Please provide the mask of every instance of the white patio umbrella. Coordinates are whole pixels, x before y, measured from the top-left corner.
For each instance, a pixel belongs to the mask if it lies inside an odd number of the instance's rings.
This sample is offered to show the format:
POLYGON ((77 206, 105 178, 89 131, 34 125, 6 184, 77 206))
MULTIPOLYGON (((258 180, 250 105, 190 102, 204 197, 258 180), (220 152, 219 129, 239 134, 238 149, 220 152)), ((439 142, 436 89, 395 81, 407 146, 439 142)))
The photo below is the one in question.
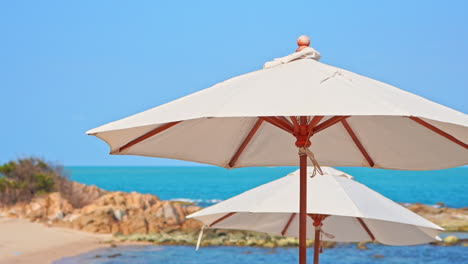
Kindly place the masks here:
POLYGON ((230 168, 257 166, 301 166, 300 208, 301 230, 299 251, 301 264, 306 264, 306 177, 307 155, 311 158, 316 169, 318 164, 330 166, 362 166, 378 168, 413 170, 441 169, 468 164, 468 117, 464 114, 430 101, 387 84, 338 68, 318 62, 320 55, 313 48, 305 47, 310 42, 300 40, 300 51, 267 64, 265 69, 239 76, 217 84, 212 87, 138 114, 99 127, 86 132, 108 142, 113 155, 136 155, 169 158, 205 163, 230 168))
MULTIPOLYGON (((322 167, 324 174, 313 177, 307 177, 308 200, 307 215, 307 226, 316 228, 308 229, 307 237, 315 240, 315 263, 318 263, 319 249, 320 240, 342 242, 378 241, 383 244, 392 245, 412 245, 426 243, 438 240, 437 236, 443 229, 427 220, 354 180, 351 176, 334 168, 322 167), (321 229, 325 235, 320 238, 321 229)), ((212 228, 237 229, 264 232, 277 235, 299 237, 299 197, 293 194, 299 189, 299 170, 281 178, 265 184, 187 216, 201 221, 205 226, 212 228)))

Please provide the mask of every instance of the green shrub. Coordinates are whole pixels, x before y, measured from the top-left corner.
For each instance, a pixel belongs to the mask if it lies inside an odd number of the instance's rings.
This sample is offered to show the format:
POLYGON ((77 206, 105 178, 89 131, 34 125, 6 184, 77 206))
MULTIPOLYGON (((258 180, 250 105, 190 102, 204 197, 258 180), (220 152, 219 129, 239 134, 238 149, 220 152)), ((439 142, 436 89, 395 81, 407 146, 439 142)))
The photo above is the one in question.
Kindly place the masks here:
POLYGON ((33 176, 35 176, 37 183, 37 187, 39 192, 42 192, 47 193, 52 192, 53 188, 54 188, 55 182, 53 178, 53 175, 49 174, 39 173, 37 173, 33 176))
POLYGON ((10 162, 5 164, 1 166, 0 167, 0 174, 6 177, 12 173, 15 169, 16 167, 16 163, 14 161, 10 161, 10 162))
POLYGON ((0 177, 0 192, 4 192, 6 189, 6 179, 2 177, 0 177))
POLYGON ((71 188, 71 183, 64 172, 63 167, 52 164, 38 158, 27 158, 9 162, 0 166, 0 203, 9 204, 22 201, 30 201, 34 196, 57 191, 63 193, 65 197, 70 194, 68 189, 71 188))

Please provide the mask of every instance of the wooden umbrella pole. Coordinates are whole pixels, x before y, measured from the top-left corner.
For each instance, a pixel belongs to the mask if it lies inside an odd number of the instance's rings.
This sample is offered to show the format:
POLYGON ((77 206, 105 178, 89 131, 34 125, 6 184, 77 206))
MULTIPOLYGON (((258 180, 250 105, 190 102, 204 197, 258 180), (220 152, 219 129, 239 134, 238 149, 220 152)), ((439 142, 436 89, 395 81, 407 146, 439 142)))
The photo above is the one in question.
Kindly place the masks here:
MULTIPOLYGON (((315 231, 314 249, 314 264, 319 264, 320 245, 320 228, 317 227, 319 226, 316 226, 315 231)), ((321 225, 321 220, 320 223, 321 225)), ((315 222, 314 225, 315 227, 315 222)))
POLYGON ((321 229, 323 222, 323 221, 327 216, 328 215, 312 214, 310 215, 313 220, 313 224, 315 228, 314 250, 314 264, 319 264, 319 256, 321 252, 320 245, 321 229))
POLYGON ((300 201, 299 224, 299 264, 306 264, 307 252, 307 246, 306 242, 307 236, 307 155, 300 155, 300 201))
MULTIPOLYGON (((307 186, 307 156, 305 152, 299 151, 300 167, 300 187, 299 193, 300 197, 299 214, 299 264, 306 264, 307 252, 307 186)), ((309 140, 310 134, 308 130, 308 120, 306 116, 301 116, 294 128, 294 134, 296 138, 296 142, 295 145, 299 148, 308 148, 311 144, 309 140)))

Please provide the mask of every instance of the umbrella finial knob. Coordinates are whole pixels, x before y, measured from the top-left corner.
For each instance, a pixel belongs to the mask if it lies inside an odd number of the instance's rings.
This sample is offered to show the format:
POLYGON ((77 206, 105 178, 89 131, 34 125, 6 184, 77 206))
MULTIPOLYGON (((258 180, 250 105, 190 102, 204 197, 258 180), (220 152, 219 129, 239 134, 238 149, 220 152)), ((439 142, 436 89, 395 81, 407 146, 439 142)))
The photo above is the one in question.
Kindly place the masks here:
POLYGON ((311 41, 309 37, 305 35, 301 35, 297 40, 297 43, 299 47, 297 48, 296 52, 298 52, 307 47, 309 47, 311 41))

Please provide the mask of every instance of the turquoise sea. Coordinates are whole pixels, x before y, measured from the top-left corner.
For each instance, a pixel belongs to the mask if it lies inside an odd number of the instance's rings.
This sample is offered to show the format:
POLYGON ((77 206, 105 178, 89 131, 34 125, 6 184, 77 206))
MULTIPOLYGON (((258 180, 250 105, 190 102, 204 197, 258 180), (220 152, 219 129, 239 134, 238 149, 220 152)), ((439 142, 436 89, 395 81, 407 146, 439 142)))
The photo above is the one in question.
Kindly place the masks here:
MULTIPOLYGON (((105 190, 147 193, 154 194, 165 200, 176 199, 183 199, 193 201, 205 206, 218 202, 265 183, 279 178, 298 169, 294 167, 256 168, 227 169, 215 167, 201 166, 199 167, 67 167, 72 179, 87 184, 93 184, 105 190)), ((468 207, 468 167, 461 167, 446 170, 428 171, 403 171, 361 168, 337 168, 354 176, 356 180, 364 184, 396 202, 409 203, 422 203, 432 205, 443 201, 448 207, 468 207)))
MULTIPOLYGON (((195 202, 202 206, 207 206, 283 176, 297 169, 293 167, 269 168, 247 168, 230 170, 214 167, 67 167, 72 179, 83 183, 96 185, 107 190, 132 192, 151 193, 165 200, 183 200, 195 202)), ((101 249, 78 256, 65 258, 56 262, 58 264, 94 264, 113 263, 117 264, 140 263, 154 263, 175 264, 190 263, 195 264, 220 263, 229 264, 252 263, 297 263, 297 248, 268 249, 241 247, 207 247, 195 252, 193 247, 181 246, 126 246, 122 247, 101 249)), ((442 202, 451 207, 468 207, 468 166, 446 170, 410 172, 362 168, 338 168, 354 176, 356 180, 397 202, 406 203, 414 203, 418 202, 430 205, 442 202)), ((343 263, 347 264, 358 263, 394 263, 409 264, 420 263, 431 264, 468 263, 468 248, 460 246, 444 247, 428 245, 397 247, 371 245, 369 250, 360 250, 354 245, 344 245, 326 250, 321 255, 322 263, 343 263)), ((309 250, 309 264, 312 257, 312 250, 309 250)), ((466 238, 466 234, 461 235, 466 238)))
MULTIPOLYGON (((127 246, 120 248, 107 248, 90 252, 77 257, 65 258, 54 264, 154 264, 162 263, 167 264, 242 264, 246 263, 257 264, 270 264, 274 263, 289 264, 298 264, 298 250, 294 248, 287 248, 269 249, 245 247, 208 247, 195 251, 193 247, 185 246, 127 246)), ((320 264, 342 263, 347 264, 416 264, 420 263, 429 264, 464 264, 468 263, 467 249, 460 246, 448 247, 439 247, 428 245, 405 247, 375 246, 371 245, 368 250, 358 250, 355 245, 342 245, 335 248, 326 250, 320 255, 320 264)), ((308 263, 313 263, 313 250, 308 250, 308 263)))

